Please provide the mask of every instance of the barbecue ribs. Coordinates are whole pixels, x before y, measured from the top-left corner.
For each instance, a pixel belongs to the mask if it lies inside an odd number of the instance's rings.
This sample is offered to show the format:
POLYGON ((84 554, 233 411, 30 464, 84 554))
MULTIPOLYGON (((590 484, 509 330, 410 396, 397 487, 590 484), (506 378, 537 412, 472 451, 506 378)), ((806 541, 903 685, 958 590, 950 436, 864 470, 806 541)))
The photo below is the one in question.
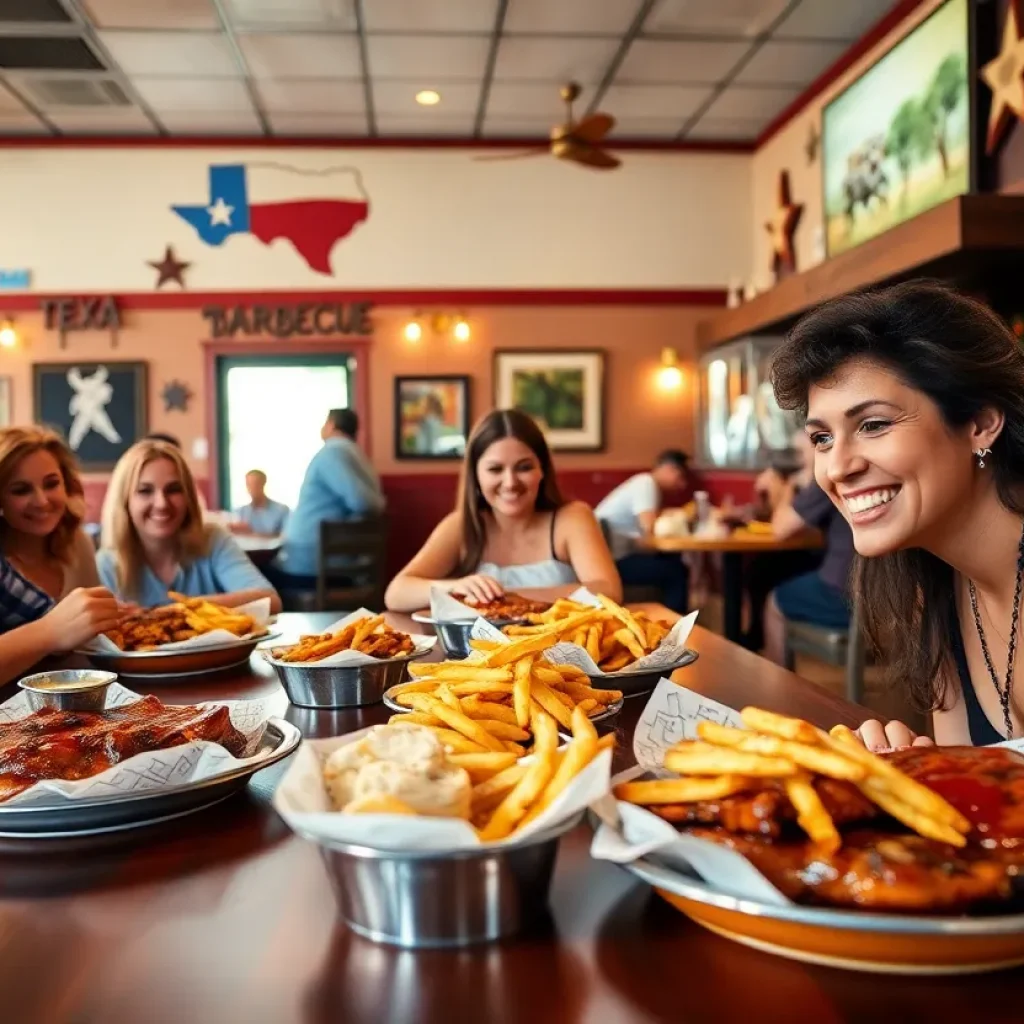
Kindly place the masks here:
POLYGON ((91 777, 139 753, 169 748, 200 740, 218 743, 236 757, 244 752, 245 737, 232 725, 227 707, 167 706, 154 696, 148 696, 136 702, 102 712, 72 712, 44 709, 16 722, 0 725, 0 802, 7 800, 43 779, 73 781, 91 777))

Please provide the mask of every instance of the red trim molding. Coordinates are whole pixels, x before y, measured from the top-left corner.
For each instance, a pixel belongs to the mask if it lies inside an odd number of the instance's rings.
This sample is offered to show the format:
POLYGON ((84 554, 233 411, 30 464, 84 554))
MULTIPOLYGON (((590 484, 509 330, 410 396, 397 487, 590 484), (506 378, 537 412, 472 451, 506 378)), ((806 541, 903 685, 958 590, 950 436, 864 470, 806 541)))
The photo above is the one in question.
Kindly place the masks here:
MULTIPOLYGON (((659 306, 725 306, 728 291, 723 288, 698 288, 694 289, 465 289, 340 291, 244 292, 133 292, 114 295, 121 310, 152 310, 195 309, 210 304, 230 305, 269 304, 368 302, 379 307, 408 307, 450 304, 473 306, 595 306, 618 305, 659 306)), ((41 302, 67 296, 41 293, 0 293, 0 314, 39 311, 41 302)), ((87 298, 107 296, 75 293, 75 297, 87 298)))
POLYGON ((855 63, 902 23, 925 0, 902 0, 885 15, 858 41, 816 79, 764 128, 754 144, 754 151, 758 150, 800 114, 808 105, 831 85, 855 63))

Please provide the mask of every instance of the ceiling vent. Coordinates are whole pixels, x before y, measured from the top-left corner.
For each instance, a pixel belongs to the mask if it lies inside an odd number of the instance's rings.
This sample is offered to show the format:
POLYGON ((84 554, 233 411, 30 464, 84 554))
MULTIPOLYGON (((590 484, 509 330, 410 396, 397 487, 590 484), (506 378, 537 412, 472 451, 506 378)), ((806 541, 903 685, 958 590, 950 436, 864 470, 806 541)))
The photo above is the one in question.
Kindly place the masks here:
POLYGON ((125 107, 131 105, 131 101, 120 85, 114 80, 98 78, 63 78, 28 77, 19 79, 18 86, 44 110, 59 108, 94 108, 125 107))

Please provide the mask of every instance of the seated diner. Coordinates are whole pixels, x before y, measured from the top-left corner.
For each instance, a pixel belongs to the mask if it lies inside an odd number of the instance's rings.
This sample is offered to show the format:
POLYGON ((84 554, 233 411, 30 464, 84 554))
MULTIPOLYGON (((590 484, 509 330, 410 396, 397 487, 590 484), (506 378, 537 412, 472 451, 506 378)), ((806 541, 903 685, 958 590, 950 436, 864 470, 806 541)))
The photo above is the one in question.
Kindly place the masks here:
POLYGON ((581 585, 619 601, 623 595, 618 573, 593 511, 584 503, 566 501, 559 489, 551 454, 541 430, 529 416, 516 410, 494 410, 478 422, 469 439, 462 467, 457 508, 443 519, 414 558, 392 580, 386 591, 386 606, 393 611, 413 611, 429 606, 431 587, 439 587, 483 603, 497 599, 507 590, 539 590, 551 597, 567 595, 581 585))

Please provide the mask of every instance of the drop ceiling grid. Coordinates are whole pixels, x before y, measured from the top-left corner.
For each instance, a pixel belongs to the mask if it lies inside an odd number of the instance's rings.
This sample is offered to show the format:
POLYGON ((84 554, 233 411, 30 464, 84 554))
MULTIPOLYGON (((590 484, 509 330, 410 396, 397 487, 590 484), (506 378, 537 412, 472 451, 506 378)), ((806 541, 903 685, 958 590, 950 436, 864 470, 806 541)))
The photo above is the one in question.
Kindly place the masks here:
POLYGON ((898 0, 715 0, 353 0, 23 0, 37 6, 37 20, 0 21, 0 56, 5 38, 18 37, 18 54, 57 48, 70 62, 99 60, 105 69, 0 67, 4 89, 0 134, 195 134, 456 137, 543 137, 564 115, 559 86, 572 78, 584 87, 575 115, 595 105, 619 119, 613 138, 669 142, 678 138, 751 142, 760 129, 892 7, 898 0), (129 102, 100 107, 67 104, 67 88, 47 88, 47 82, 65 79, 114 81, 129 102), (434 109, 416 105, 417 90, 435 88, 443 99, 434 109))

